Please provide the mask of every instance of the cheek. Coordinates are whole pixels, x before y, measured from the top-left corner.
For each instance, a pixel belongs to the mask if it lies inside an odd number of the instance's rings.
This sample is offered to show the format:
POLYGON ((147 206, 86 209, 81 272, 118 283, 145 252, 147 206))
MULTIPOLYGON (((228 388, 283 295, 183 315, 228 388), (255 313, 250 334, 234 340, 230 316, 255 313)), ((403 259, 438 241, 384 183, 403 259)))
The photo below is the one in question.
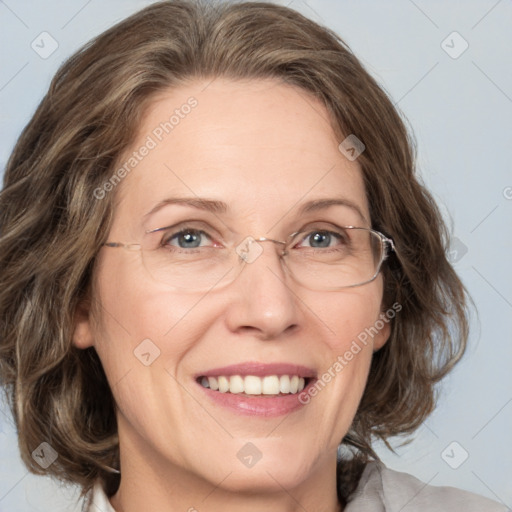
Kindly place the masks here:
POLYGON ((328 341, 330 349, 338 355, 343 355, 347 351, 347 358, 352 361, 352 356, 367 351, 363 349, 368 348, 371 355, 374 344, 380 344, 380 340, 386 333, 386 324, 381 321, 382 284, 381 279, 377 280, 364 286, 337 292, 337 297, 333 297, 324 303, 322 318, 326 318, 326 323, 332 335, 328 341))
POLYGON ((329 333, 324 340, 322 349, 324 353, 322 370, 314 387, 309 393, 309 400, 322 410, 323 421, 332 426, 333 435, 331 441, 335 444, 345 435, 353 419, 365 388, 375 343, 385 335, 381 319, 381 307, 382 287, 379 280, 366 286, 341 292, 327 301, 322 302, 320 317, 324 320, 329 333))
MULTIPOLYGON (((173 336, 174 332, 193 327, 195 319, 194 311, 198 309, 199 297, 195 294, 182 293, 178 295, 173 295, 166 286, 152 280, 143 270, 137 259, 138 253, 134 253, 132 259, 126 258, 119 258, 115 261, 115 265, 109 261, 99 269, 97 295, 101 302, 101 314, 104 321, 102 327, 104 331, 111 333, 116 340, 129 338, 131 343, 139 343, 146 338, 168 342, 173 336)), ((180 348, 179 341, 185 339, 181 335, 177 341, 178 345, 174 345, 176 349, 180 348)))
MULTIPOLYGON (((96 296, 100 303, 99 311, 100 321, 96 322, 95 335, 95 346, 112 389, 121 389, 117 385, 129 374, 129 380, 136 378, 141 384, 140 388, 151 386, 151 379, 158 370, 167 370, 173 375, 176 367, 187 352, 194 344, 202 327, 198 297, 184 294, 176 297, 145 276, 140 270, 136 272, 135 262, 127 258, 118 258, 115 265, 106 261, 98 268, 96 296)), ((137 399, 136 395, 131 395, 128 399, 137 399)))
MULTIPOLYGON (((123 415, 130 418, 130 422, 144 430, 143 425, 154 417, 155 411, 162 415, 162 403, 172 403, 176 411, 185 407, 179 403, 182 392, 178 382, 187 377, 189 354, 198 348, 205 334, 218 317, 222 306, 201 294, 174 294, 164 285, 154 282, 140 271, 136 272, 135 260, 126 262, 119 258, 112 264, 102 266, 98 272, 96 296, 101 300, 100 316, 102 323, 97 325, 95 346, 119 408, 123 415)), ((209 352, 208 347, 201 349, 202 357, 207 359, 209 352)), ((145 426, 150 430, 156 426, 150 424, 145 426)), ((174 421, 168 417, 167 422, 174 421)))
POLYGON ((334 350, 336 357, 332 367, 335 372, 340 375, 340 382, 345 391, 353 391, 354 397, 358 402, 364 389, 373 353, 385 333, 381 319, 381 283, 377 282, 360 289, 351 296, 347 296, 347 311, 338 315, 340 319, 336 326, 338 334, 335 340, 334 350))
POLYGON ((101 320, 95 327, 95 346, 115 398, 118 409, 125 418, 141 432, 150 432, 164 426, 174 425, 175 418, 169 411, 165 412, 161 405, 173 403, 176 411, 183 409, 180 399, 180 388, 174 376, 181 362, 200 338, 207 326, 205 314, 198 296, 183 294, 175 296, 167 289, 133 271, 133 265, 129 266, 118 260, 120 264, 105 266, 99 269, 96 294, 101 304, 99 312, 101 320), (166 418, 159 426, 155 424, 155 415, 166 418))

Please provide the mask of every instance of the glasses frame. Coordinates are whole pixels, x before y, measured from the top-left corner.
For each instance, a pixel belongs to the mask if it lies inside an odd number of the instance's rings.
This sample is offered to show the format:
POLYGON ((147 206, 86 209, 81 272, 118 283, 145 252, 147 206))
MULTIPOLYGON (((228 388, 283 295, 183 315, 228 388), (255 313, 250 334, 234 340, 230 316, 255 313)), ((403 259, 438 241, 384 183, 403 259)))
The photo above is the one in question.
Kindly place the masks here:
MULTIPOLYGON (((332 291, 340 290, 357 287, 367 284, 375 280, 380 272, 383 264, 392 252, 397 254, 396 248, 393 240, 382 233, 372 228, 361 227, 349 225, 350 226, 340 226, 341 229, 366 231, 375 235, 379 238, 381 245, 381 256, 373 276, 367 280, 363 282, 351 285, 346 285, 338 287, 333 287, 332 291)), ((285 246, 280 256, 286 266, 286 262, 283 258, 288 252, 287 248, 295 236, 300 233, 306 233, 309 231, 296 231, 287 236, 288 241, 278 240, 266 237, 253 238, 252 235, 247 235, 244 240, 250 237, 252 241, 261 242, 271 242, 275 244, 279 244, 285 246)), ((101 246, 112 248, 121 248, 133 251, 143 251, 142 244, 138 243, 110 242, 105 242, 101 246)), ((150 230, 146 230, 145 234, 149 234, 168 229, 168 227, 163 227, 150 230)), ((300 285, 309 288, 298 281, 294 274, 290 272, 293 279, 300 285)), ((227 284, 231 284, 235 281, 239 274, 232 280, 227 284)), ((240 261, 245 261, 240 255, 239 256, 240 261)))

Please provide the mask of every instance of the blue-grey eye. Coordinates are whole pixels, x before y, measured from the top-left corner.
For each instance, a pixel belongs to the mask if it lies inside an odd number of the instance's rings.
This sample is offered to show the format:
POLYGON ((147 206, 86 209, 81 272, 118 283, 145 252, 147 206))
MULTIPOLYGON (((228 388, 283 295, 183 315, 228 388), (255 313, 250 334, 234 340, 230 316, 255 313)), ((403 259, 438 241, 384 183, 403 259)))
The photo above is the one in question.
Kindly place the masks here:
POLYGON ((330 247, 331 237, 330 233, 326 232, 317 232, 312 235, 309 236, 309 240, 312 247, 330 247))
POLYGON ((204 231, 200 230, 192 229, 185 229, 187 230, 182 230, 166 238, 164 242, 166 246, 167 245, 177 246, 183 249, 192 249, 197 248, 201 246, 202 237, 209 239, 208 235, 204 231))
POLYGON ((331 231, 323 230, 317 230, 309 233, 302 241, 308 241, 310 248, 327 248, 340 243, 344 241, 342 235, 331 231))

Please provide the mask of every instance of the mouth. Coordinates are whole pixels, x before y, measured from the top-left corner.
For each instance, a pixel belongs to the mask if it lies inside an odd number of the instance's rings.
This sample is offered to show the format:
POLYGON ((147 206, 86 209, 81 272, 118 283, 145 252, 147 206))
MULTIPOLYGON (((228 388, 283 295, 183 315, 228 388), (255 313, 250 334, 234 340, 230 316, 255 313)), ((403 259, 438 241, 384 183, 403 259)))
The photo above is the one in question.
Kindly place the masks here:
POLYGON ((299 365, 284 363, 273 363, 245 362, 242 363, 204 371, 195 375, 196 382, 209 400, 239 415, 245 415, 264 418, 281 416, 303 409, 309 400, 301 400, 301 396, 317 380, 317 373, 314 369, 299 365))
POLYGON ((302 377, 296 374, 272 375, 261 376, 253 375, 244 375, 236 374, 232 375, 201 376, 196 379, 199 384, 205 388, 222 393, 226 393, 249 396, 264 396, 271 397, 293 395, 300 393, 309 383, 312 379, 307 377, 302 377))

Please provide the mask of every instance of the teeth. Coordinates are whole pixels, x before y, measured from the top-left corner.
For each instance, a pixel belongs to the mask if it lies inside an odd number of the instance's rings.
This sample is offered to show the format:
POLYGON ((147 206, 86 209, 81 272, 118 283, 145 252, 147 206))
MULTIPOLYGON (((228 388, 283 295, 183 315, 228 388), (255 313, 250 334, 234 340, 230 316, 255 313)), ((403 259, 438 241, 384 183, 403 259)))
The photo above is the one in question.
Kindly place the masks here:
POLYGON ((262 379, 256 376, 246 376, 244 379, 244 390, 246 394, 255 395, 260 395, 262 391, 262 379))
POLYGON ((290 381, 290 393, 296 393, 298 389, 299 381, 299 377, 297 376, 293 376, 290 381))
POLYGON ((294 394, 302 391, 305 386, 305 379, 296 375, 291 376, 287 375, 279 376, 275 375, 262 377, 248 375, 244 377, 237 375, 232 376, 204 377, 201 380, 201 386, 224 393, 228 392, 234 394, 244 393, 248 395, 265 395, 294 394))
POLYGON ((241 376, 237 375, 235 375, 230 377, 229 382, 229 392, 232 393, 240 393, 244 392, 244 381, 241 376))
POLYGON ((218 390, 219 388, 219 386, 217 378, 213 377, 208 377, 208 379, 209 387, 213 390, 218 390))
POLYGON ((275 376, 265 376, 262 380, 262 393, 268 395, 274 395, 279 394, 280 390, 280 384, 279 386, 280 380, 275 376))
POLYGON ((222 376, 219 376, 218 379, 219 391, 222 393, 229 391, 229 381, 226 377, 222 376))
POLYGON ((290 377, 287 375, 285 375, 280 378, 280 392, 283 393, 290 393, 290 377))

